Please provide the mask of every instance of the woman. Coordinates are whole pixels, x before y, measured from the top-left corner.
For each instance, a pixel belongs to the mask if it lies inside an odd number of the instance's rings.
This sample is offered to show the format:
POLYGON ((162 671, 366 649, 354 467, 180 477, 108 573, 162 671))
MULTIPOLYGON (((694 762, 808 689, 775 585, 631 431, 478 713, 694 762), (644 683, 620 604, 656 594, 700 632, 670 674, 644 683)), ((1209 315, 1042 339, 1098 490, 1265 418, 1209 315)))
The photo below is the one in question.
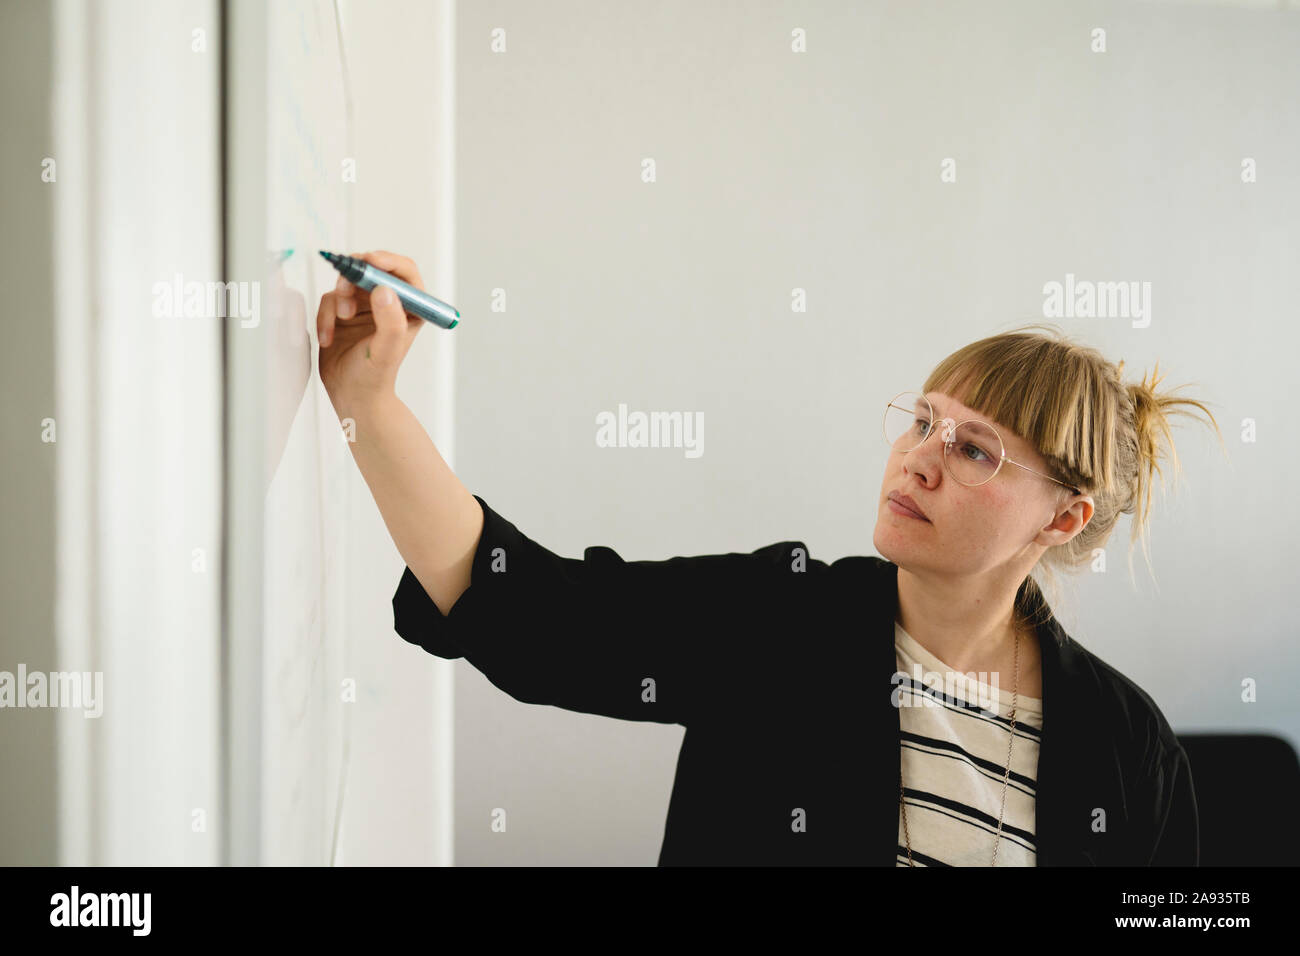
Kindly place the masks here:
MULTIPOLYGON (((559 557, 526 536, 458 482, 414 416, 393 394, 397 369, 422 325, 378 289, 371 295, 341 280, 317 312, 321 376, 340 418, 355 421, 353 453, 407 566, 392 601, 399 636, 445 660, 463 657, 516 700, 625 719, 685 725, 659 864, 1086 865, 1195 865, 1199 851, 1196 808, 1189 761, 1160 710, 1142 689, 1067 636, 1030 574, 1097 560, 1120 514, 1134 513, 1134 540, 1144 533, 1152 483, 1174 405, 1204 405, 1154 392, 1158 379, 1129 386, 1100 354, 1063 338, 1020 330, 975 342, 942 361, 919 391, 882 399, 884 439, 890 447, 873 543, 882 555, 820 562, 795 540, 749 552, 628 562, 608 547, 589 546, 581 559, 559 557)), ((415 263, 378 251, 361 257, 423 289, 415 263)))

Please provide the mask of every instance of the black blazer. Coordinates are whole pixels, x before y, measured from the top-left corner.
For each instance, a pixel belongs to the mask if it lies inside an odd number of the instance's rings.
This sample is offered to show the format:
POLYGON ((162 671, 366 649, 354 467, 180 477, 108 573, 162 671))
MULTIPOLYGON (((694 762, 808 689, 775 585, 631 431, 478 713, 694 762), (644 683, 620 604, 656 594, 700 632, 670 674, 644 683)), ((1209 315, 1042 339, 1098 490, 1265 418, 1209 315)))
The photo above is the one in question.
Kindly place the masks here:
MULTIPOLYGON (((830 564, 809 558, 802 542, 780 542, 750 552, 627 562, 609 547, 588 547, 583 559, 561 558, 527 537, 475 495, 486 516, 467 589, 444 617, 407 567, 393 598, 395 629, 402 638, 445 660, 463 657, 515 700, 622 719, 685 725, 659 865, 897 865, 901 726, 893 703, 898 566, 876 556, 842 558, 830 564)), ((1035 837, 1038 866, 1197 865, 1197 810, 1188 758, 1158 707, 1141 688, 1069 637, 1053 616, 1040 629, 1044 715, 1037 780, 1035 837)))

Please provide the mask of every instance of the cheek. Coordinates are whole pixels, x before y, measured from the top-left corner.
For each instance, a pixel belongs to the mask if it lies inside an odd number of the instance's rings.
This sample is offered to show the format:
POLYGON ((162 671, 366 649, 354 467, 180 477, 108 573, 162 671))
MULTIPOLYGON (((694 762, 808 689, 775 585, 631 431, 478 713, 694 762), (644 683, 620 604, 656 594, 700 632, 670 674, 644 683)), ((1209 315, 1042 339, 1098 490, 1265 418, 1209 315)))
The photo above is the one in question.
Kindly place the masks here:
POLYGON ((992 491, 982 499, 981 532, 991 546, 1006 544, 1018 546, 1035 536, 1040 527, 1039 519, 1043 511, 1040 501, 1028 493, 1016 494, 1013 488, 1011 493, 1004 489, 992 491))
POLYGON ((1027 517, 1021 510, 1019 499, 1000 488, 989 487, 971 490, 975 493, 966 497, 966 507, 960 508, 964 523, 970 528, 978 530, 990 541, 1015 534, 1027 517))

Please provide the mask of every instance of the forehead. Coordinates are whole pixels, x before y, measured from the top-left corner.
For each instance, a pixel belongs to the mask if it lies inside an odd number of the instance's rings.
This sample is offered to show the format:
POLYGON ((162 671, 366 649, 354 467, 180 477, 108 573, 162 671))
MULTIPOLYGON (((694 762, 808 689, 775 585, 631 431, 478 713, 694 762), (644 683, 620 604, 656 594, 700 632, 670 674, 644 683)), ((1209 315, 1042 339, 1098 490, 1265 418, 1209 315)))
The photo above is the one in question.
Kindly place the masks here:
POLYGON ((959 421, 971 418, 987 420, 985 416, 959 402, 947 394, 935 391, 927 392, 925 397, 929 400, 935 412, 938 417, 951 417, 959 421))
POLYGON ((972 419, 986 422, 996 428, 1005 445, 1024 445, 1023 441, 1013 431, 1003 424, 961 403, 942 392, 932 391, 925 396, 930 402, 937 418, 949 417, 959 422, 972 419))

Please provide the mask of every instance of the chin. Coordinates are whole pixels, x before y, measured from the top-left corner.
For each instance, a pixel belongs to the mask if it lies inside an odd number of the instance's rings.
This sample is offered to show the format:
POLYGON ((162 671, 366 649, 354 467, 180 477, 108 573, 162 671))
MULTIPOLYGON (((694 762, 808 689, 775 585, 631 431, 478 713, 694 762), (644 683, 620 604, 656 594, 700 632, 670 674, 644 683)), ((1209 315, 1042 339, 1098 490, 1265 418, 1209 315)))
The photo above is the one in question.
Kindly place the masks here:
POLYGON ((897 533, 891 534, 883 520, 878 520, 873 535, 873 544, 877 552, 883 557, 901 567, 909 556, 917 553, 915 542, 911 542, 902 534, 897 533))

